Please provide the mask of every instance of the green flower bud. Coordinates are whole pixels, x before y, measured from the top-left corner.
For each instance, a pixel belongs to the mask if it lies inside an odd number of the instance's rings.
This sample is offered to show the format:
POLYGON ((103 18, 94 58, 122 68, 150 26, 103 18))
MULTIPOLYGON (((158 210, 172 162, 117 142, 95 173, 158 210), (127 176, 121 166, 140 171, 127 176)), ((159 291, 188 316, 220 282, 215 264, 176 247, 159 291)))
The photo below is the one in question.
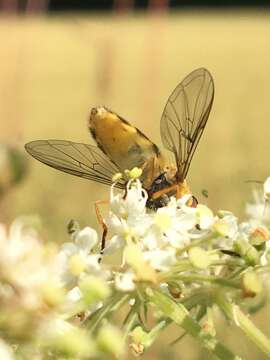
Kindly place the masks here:
POLYGON ((97 335, 96 342, 99 350, 104 353, 110 354, 118 359, 123 356, 124 352, 124 341, 122 333, 115 327, 110 324, 106 324, 100 329, 97 335))
POLYGON ((241 257, 243 257, 248 264, 252 266, 259 264, 260 260, 260 257, 258 252, 247 240, 239 238, 234 243, 234 250, 238 253, 239 253, 241 257))
POLYGON ((243 274, 242 281, 242 285, 244 293, 246 297, 253 297, 262 292, 263 288, 261 280, 256 272, 252 271, 248 271, 243 274))
POLYGON ((77 328, 73 327, 70 329, 65 331, 60 334, 58 334, 52 339, 52 343, 48 345, 52 348, 58 353, 63 355, 67 357, 82 358, 86 358, 90 357, 94 355, 96 351, 95 346, 91 338, 87 334, 84 330, 77 328))
POLYGON ((211 258, 209 254, 203 249, 199 247, 193 247, 188 251, 189 255, 189 259, 192 265, 197 268, 201 269, 205 269, 208 268, 211 263, 211 258))
POLYGON ((42 288, 41 289, 43 301, 49 306, 52 307, 54 307, 62 303, 63 302, 65 293, 63 288, 58 285, 60 284, 56 284, 52 282, 46 282, 42 284, 42 288))
POLYGON ((83 300, 84 301, 86 305, 91 305, 95 303, 103 300, 107 298, 110 294, 110 289, 106 282, 103 280, 97 277, 92 276, 88 276, 84 278, 79 282, 79 287, 82 294, 83 300))

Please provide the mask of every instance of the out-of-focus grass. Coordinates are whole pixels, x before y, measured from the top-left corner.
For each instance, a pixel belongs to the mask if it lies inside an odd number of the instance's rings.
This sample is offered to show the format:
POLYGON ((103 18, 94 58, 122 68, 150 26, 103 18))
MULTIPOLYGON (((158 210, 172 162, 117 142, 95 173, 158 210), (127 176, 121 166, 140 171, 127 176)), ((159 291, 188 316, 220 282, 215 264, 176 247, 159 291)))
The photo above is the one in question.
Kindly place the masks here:
MULTIPOLYGON (((160 145, 159 121, 166 99, 178 82, 193 69, 204 66, 212 72, 216 87, 216 96, 210 119, 190 169, 189 180, 194 194, 214 209, 230 209, 243 216, 244 203, 249 197, 250 185, 245 184, 245 180, 256 179, 262 180, 269 175, 270 104, 269 99, 270 69, 270 13, 222 13, 184 12, 165 17, 107 17, 19 18, 1 18, 0 27, 0 119, 1 141, 12 143, 22 147, 25 142, 36 139, 55 138, 87 142, 91 140, 85 125, 91 106, 103 104, 117 112, 138 127, 160 145), (209 197, 206 201, 200 194, 202 189, 208 189, 209 197)), ((83 224, 97 225, 93 209, 93 201, 106 198, 109 194, 106 187, 57 172, 31 159, 31 170, 26 181, 1 203, 1 220, 8 221, 20 214, 37 213, 41 215, 49 238, 59 242, 67 240, 64 234, 66 222, 71 218, 76 218, 83 224)), ((227 342, 234 342, 234 348, 250 359, 263 359, 263 355, 253 352, 244 344, 239 350, 239 337, 236 342, 232 337, 227 342)), ((176 353, 175 358, 192 359, 209 358, 190 351, 192 340, 188 340, 188 351, 176 353)), ((260 326, 270 335, 270 328, 261 319, 260 326)), ((168 340, 173 340, 175 335, 168 331, 168 340)), ((151 351, 146 358, 152 359, 151 351)))

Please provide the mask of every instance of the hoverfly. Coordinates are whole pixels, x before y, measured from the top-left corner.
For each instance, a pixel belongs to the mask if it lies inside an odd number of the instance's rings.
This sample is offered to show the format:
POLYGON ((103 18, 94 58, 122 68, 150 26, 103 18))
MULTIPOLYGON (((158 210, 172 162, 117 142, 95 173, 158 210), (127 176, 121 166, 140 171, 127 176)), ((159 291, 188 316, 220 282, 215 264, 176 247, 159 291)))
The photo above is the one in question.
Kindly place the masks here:
MULTIPOLYGON (((88 124, 89 130, 97 146, 64 140, 39 140, 30 142, 25 145, 26 151, 35 158, 47 165, 61 171, 77 176, 111 186, 113 174, 137 167, 143 170, 141 178, 143 186, 148 192, 149 198, 147 206, 154 209, 165 205, 170 196, 174 195, 178 198, 185 194, 190 192, 186 183, 186 177, 195 151, 204 129, 212 106, 214 95, 214 86, 213 79, 208 70, 201 68, 193 71, 179 83, 169 97, 164 109, 160 123, 161 136, 164 147, 174 154, 175 164, 168 163, 156 144, 139 130, 115 113, 103 107, 92 108, 88 124)), ((121 179, 115 186, 124 189, 126 183, 125 179, 121 179)))

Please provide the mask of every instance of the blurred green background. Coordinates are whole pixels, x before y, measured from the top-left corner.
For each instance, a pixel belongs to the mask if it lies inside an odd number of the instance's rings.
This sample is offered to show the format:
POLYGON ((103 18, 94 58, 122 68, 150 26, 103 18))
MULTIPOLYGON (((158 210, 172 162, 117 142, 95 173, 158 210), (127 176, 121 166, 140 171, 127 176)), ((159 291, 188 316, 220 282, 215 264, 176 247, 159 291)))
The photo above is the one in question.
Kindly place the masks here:
MULTIPOLYGON (((50 138, 71 140, 81 142, 92 142, 86 124, 92 106, 104 105, 118 113, 140 129, 155 142, 160 145, 159 122, 167 97, 178 82, 194 69, 202 66, 210 70, 214 78, 216 91, 214 105, 206 128, 193 160, 188 179, 192 191, 199 199, 214 209, 230 209, 243 219, 245 204, 251 198, 251 185, 244 182, 253 179, 262 180, 270 174, 268 161, 270 129, 270 103, 269 99, 270 69, 270 13, 266 11, 204 11, 200 10, 156 15, 90 15, 38 17, 0 17, 0 24, 0 126, 1 142, 11 144, 23 150, 24 143, 33 140, 50 138), (209 198, 205 199, 201 194, 202 189, 208 189, 209 198)), ((18 215, 39 214, 43 222, 43 237, 52 241, 67 242, 66 223, 74 217, 83 226, 88 225, 98 228, 93 205, 95 200, 108 198, 108 187, 58 172, 29 158, 29 172, 24 181, 1 198, 1 222, 9 222, 18 215)), ((193 340, 187 338, 180 344, 170 349, 165 345, 179 335, 179 330, 171 328, 164 339, 145 355, 144 359, 181 359, 186 360, 209 359, 209 354, 201 353, 193 340)), ((221 320, 220 335, 232 348, 246 359, 267 359, 235 329, 224 327, 221 320)), ((270 337, 269 310, 264 310, 254 316, 255 321, 270 337)))

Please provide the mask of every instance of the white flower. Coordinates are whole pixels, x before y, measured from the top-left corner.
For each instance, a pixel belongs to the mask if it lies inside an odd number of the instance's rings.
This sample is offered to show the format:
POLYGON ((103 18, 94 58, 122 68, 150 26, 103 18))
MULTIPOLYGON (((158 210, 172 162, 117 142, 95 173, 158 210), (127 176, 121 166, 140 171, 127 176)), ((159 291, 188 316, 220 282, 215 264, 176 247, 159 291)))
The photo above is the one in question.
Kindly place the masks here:
POLYGON ((19 218, 12 223, 9 233, 3 225, 0 225, 0 274, 5 277, 5 281, 20 292, 20 306, 32 310, 43 306, 43 292, 49 283, 55 288, 59 288, 59 282, 57 276, 58 263, 54 251, 49 257, 47 252, 49 248, 44 247, 37 237, 36 231, 27 226, 23 220, 19 218))
POLYGON ((270 177, 268 177, 265 181, 263 186, 264 192, 264 197, 267 201, 268 200, 270 199, 270 177))
POLYGON ((222 221, 227 225, 227 237, 231 239, 235 239, 239 230, 238 227, 238 220, 233 214, 228 212, 227 214, 222 217, 222 221))
POLYGON ((173 198, 168 205, 168 206, 158 209, 156 214, 154 217, 156 226, 161 230, 164 235, 162 239, 173 247, 178 248, 182 247, 188 244, 190 240, 190 231, 195 228, 196 222, 196 216, 195 211, 189 212, 190 213, 183 212, 182 208, 175 206, 177 204, 174 198, 173 198))
POLYGON ((144 239, 151 226, 153 222, 153 217, 145 213, 144 215, 140 214, 136 216, 130 216, 126 219, 119 217, 112 213, 110 215, 106 222, 109 228, 112 235, 111 239, 107 241, 105 249, 104 254, 108 254, 114 251, 123 247, 129 241, 134 241, 139 242, 144 239))
POLYGON ((270 222, 270 207, 269 200, 266 196, 266 193, 264 194, 256 189, 254 189, 252 193, 253 195, 253 202, 251 203, 247 203, 246 206, 246 212, 247 214, 253 221, 256 220, 259 222, 263 222, 268 223, 270 222))
POLYGON ((145 206, 147 199, 147 192, 143 189, 141 184, 139 180, 136 180, 136 182, 130 180, 127 185, 127 192, 125 197, 123 197, 123 194, 114 194, 114 184, 111 188, 110 203, 110 209, 112 213, 121 218, 126 219, 130 216, 135 217, 141 214, 145 214, 146 210, 145 206))
POLYGON ((85 273, 94 274, 98 274, 102 271, 99 263, 100 255, 98 254, 90 254, 97 242, 97 232, 89 227, 87 227, 80 231, 79 231, 75 238, 75 242, 64 243, 61 248, 58 257, 61 263, 61 267, 60 278, 62 283, 68 287, 72 287, 76 285, 79 278, 81 278, 85 273))
POLYGON ((175 251, 172 247, 167 249, 163 249, 165 250, 158 249, 151 251, 147 251, 143 253, 144 257, 144 260, 148 261, 151 266, 156 270, 163 271, 168 271, 172 265, 174 265, 176 261, 176 256, 175 251))
POLYGON ((0 341, 0 359, 3 360, 15 360, 15 358, 12 350, 1 338, 0 341))
POLYGON ((67 292, 66 297, 67 301, 73 303, 75 303, 82 299, 82 294, 78 286, 75 286, 74 288, 67 292))
POLYGON ((36 255, 42 251, 42 249, 38 240, 36 231, 34 229, 27 227, 22 219, 19 218, 13 222, 10 227, 9 235, 4 225, 0 224, 0 255, 2 256, 1 263, 5 262, 7 263, 15 263, 26 256, 32 251, 33 253, 37 251, 36 255))
POLYGON ((78 233, 75 239, 75 243, 78 247, 79 248, 83 249, 83 251, 87 251, 90 252, 98 242, 98 238, 97 234, 95 230, 89 227, 85 227, 85 228, 78 232, 78 233))
POLYGON ((198 204, 196 208, 196 213, 198 220, 198 224, 200 227, 200 228, 205 230, 210 228, 214 222, 214 217, 213 213, 207 206, 200 204, 198 204))
POLYGON ((133 291, 135 289, 135 285, 134 281, 135 279, 135 275, 133 272, 129 271, 128 272, 122 273, 117 273, 115 276, 115 286, 118 290, 122 291, 127 292, 133 291))

